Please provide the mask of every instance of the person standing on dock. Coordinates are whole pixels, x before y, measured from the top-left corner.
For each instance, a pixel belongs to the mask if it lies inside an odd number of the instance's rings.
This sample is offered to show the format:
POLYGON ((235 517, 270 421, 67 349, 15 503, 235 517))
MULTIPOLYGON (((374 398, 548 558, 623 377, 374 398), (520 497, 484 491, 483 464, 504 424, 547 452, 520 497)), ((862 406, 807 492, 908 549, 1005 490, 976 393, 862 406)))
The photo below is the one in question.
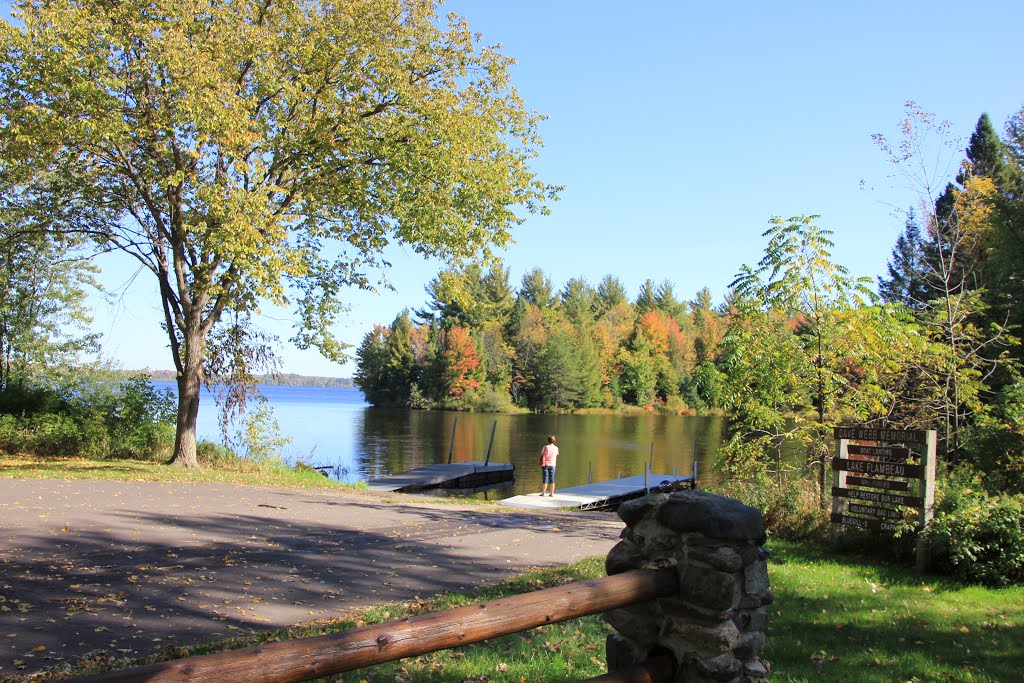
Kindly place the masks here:
POLYGON ((547 440, 547 444, 542 448, 540 460, 543 487, 540 495, 544 496, 547 492, 549 482, 551 490, 548 496, 553 496, 555 491, 555 471, 559 450, 556 444, 556 439, 555 435, 550 435, 547 440))

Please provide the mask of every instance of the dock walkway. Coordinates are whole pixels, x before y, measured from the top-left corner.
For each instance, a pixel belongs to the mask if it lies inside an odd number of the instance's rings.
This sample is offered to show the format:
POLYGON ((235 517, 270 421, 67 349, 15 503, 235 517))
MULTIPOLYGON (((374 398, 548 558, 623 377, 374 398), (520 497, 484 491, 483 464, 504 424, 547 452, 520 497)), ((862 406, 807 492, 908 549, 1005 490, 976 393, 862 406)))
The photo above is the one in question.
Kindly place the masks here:
POLYGON ((628 500, 646 495, 647 491, 661 486, 664 482, 684 488, 692 488, 696 485, 694 477, 651 473, 646 476, 639 475, 556 490, 554 496, 542 496, 537 493, 516 496, 498 501, 502 504, 518 508, 545 509, 572 508, 583 510, 615 506, 628 500))
POLYGON ((507 463, 462 462, 456 463, 428 465, 397 474, 368 479, 369 490, 389 492, 397 491, 410 492, 439 489, 460 490, 482 490, 495 487, 507 482, 511 482, 514 476, 514 465, 507 463))

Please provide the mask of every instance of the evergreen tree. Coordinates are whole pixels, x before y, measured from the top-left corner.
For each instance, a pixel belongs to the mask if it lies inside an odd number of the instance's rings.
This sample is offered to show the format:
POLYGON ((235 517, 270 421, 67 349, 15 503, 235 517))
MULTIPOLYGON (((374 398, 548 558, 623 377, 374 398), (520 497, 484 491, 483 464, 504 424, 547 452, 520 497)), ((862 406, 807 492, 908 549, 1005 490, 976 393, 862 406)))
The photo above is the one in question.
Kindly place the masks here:
POLYGON ((638 316, 657 309, 658 306, 655 283, 650 279, 648 279, 641 285, 639 293, 634 305, 638 316))
POLYGON ((597 316, 600 316, 621 303, 628 303, 628 295, 622 282, 612 275, 608 274, 601 281, 596 289, 597 307, 597 316))
POLYGON ((655 300, 657 308, 666 313, 678 321, 684 320, 686 312, 686 304, 676 298, 673 285, 670 281, 666 279, 660 284, 655 292, 655 300))
POLYGON ((962 188, 966 183, 967 179, 970 175, 987 177, 991 179, 997 188, 1001 190, 1007 186, 1011 179, 1011 169, 1007 162, 1007 155, 1002 142, 993 127, 987 113, 982 113, 970 138, 966 153, 969 166, 960 170, 957 176, 957 182, 962 188))
POLYGON ((553 332, 539 357, 534 380, 538 402, 536 409, 542 410, 568 408, 578 404, 582 391, 576 355, 572 338, 566 329, 553 332))
POLYGON ((363 339, 356 352, 356 370, 354 376, 354 383, 363 393, 368 403, 377 406, 388 405, 389 394, 387 390, 388 340, 390 334, 388 328, 376 324, 373 329, 364 335, 363 339))
POLYGON ((588 334, 577 336, 576 343, 577 369, 578 373, 578 407, 595 407, 601 405, 602 395, 602 379, 599 355, 593 337, 588 334))
POLYGON ((563 312, 577 330, 583 330, 589 328, 594 322, 597 309, 596 292, 583 277, 576 277, 570 279, 561 290, 560 303, 563 312))
POLYGON ((515 301, 514 293, 509 281, 509 269, 500 265, 493 265, 484 275, 480 283, 480 295, 485 305, 484 322, 494 321, 503 326, 507 323, 515 301))
POLYGON ((922 310, 930 297, 931 291, 927 284, 927 272, 925 247, 920 228, 912 208, 908 213, 904 231, 898 238, 888 265, 889 278, 878 277, 879 293, 882 300, 888 303, 898 303, 906 306, 912 310, 922 310))
POLYGON ((390 405, 408 405, 410 398, 412 385, 416 381, 415 368, 415 357, 412 346, 412 326, 408 309, 404 309, 396 318, 392 324, 387 343, 387 353, 388 351, 386 378, 390 405))
POLYGON ((717 312, 713 309, 713 299, 710 290, 706 287, 698 291, 695 297, 690 303, 691 316, 694 335, 694 361, 698 366, 703 363, 714 359, 715 351, 723 336, 724 327, 717 312))
POLYGON ((713 307, 713 297, 711 291, 706 286, 697 292, 694 299, 690 301, 689 305, 692 312, 703 311, 711 311, 713 307))
POLYGON ((544 274, 543 270, 539 268, 534 268, 523 276, 519 292, 519 296, 527 302, 543 309, 551 307, 556 303, 556 299, 550 278, 544 274))
MULTIPOLYGON (((1007 122, 1004 148, 1007 154, 1008 178, 1000 193, 992 252, 993 290, 1000 295, 992 300, 993 310, 1003 311, 1004 318, 1020 335, 1024 329, 1024 107, 1007 122)), ((1016 348, 1018 359, 1024 352, 1024 344, 1016 348)))

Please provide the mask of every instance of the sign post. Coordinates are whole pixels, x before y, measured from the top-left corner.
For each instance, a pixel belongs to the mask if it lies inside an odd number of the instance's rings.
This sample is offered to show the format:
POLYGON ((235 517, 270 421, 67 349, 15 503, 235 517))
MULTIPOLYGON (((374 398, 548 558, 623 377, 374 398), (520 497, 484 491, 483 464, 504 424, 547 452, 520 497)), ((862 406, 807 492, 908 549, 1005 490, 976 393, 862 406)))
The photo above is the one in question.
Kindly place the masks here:
POLYGON ((860 528, 878 533, 897 531, 904 516, 901 508, 911 507, 917 510, 917 526, 916 564, 919 571, 926 571, 930 563, 930 550, 922 532, 932 520, 935 492, 937 434, 935 430, 886 429, 856 426, 835 427, 836 448, 833 463, 832 540, 838 543, 846 527, 860 528))
MULTIPOLYGON (((924 501, 920 509, 919 528, 924 530, 932 520, 935 497, 936 458, 937 450, 937 430, 929 430, 922 459, 924 470, 924 501)), ((927 571, 931 563, 931 557, 930 546, 920 534, 917 541, 916 568, 922 572, 927 571)))

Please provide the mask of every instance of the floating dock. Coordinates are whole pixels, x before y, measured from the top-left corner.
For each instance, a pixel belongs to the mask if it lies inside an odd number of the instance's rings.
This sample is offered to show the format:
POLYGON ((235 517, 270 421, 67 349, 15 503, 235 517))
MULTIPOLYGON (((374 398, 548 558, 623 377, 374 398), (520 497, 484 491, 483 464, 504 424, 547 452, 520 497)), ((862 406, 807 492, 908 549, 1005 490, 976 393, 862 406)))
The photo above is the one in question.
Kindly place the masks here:
POLYGON ((455 491, 468 493, 506 487, 514 480, 514 465, 509 463, 462 462, 458 463, 427 465, 398 474, 368 479, 369 490, 377 491, 410 493, 436 490, 455 491))
POLYGON ((647 476, 639 475, 556 490, 553 496, 542 496, 537 493, 516 496, 499 501, 501 504, 520 508, 543 509, 575 508, 581 510, 597 509, 614 507, 625 501, 644 496, 653 491, 665 491, 696 488, 696 480, 694 476, 681 476, 649 473, 647 476))

